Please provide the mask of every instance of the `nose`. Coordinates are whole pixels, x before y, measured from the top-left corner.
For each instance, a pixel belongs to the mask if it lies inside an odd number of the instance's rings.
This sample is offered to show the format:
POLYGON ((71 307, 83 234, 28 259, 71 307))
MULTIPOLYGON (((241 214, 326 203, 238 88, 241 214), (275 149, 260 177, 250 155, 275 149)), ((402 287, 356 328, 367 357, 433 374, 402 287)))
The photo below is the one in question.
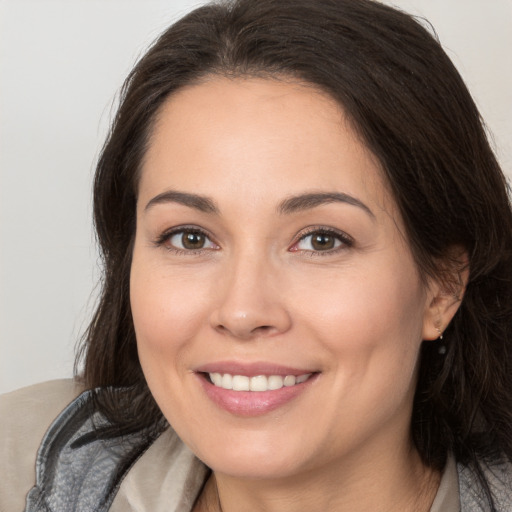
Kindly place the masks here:
POLYGON ((262 258, 249 257, 245 258, 241 257, 236 261, 231 261, 227 272, 223 274, 222 280, 219 284, 217 300, 209 321, 213 328, 219 332, 241 340, 249 340, 254 338, 271 337, 287 331, 291 325, 291 318, 286 306, 286 294, 283 288, 278 269, 274 267, 262 258))

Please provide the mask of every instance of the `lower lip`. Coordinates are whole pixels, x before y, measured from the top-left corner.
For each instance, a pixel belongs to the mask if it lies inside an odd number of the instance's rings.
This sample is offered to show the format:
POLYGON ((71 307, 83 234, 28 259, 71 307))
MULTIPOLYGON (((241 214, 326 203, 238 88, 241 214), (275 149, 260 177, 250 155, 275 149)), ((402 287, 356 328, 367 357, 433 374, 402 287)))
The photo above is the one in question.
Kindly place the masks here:
POLYGON ((238 391, 228 390, 214 385, 205 378, 203 374, 197 374, 205 392, 212 402, 221 408, 235 415, 249 417, 260 416, 283 406, 296 398, 301 394, 306 391, 312 382, 317 379, 318 374, 314 374, 306 381, 302 383, 287 387, 283 387, 277 390, 257 392, 247 391, 238 391))

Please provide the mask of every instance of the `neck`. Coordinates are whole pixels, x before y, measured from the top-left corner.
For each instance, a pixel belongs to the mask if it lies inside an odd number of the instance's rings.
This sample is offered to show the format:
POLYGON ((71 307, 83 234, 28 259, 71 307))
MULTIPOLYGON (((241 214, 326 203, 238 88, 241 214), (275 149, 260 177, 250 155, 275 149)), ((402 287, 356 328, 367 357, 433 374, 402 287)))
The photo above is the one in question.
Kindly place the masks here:
POLYGON ((343 464, 335 463, 321 471, 317 470, 288 478, 267 480, 244 480, 220 474, 213 474, 207 484, 198 510, 212 512, 235 512, 240 510, 240 503, 244 503, 244 509, 253 511, 278 512, 316 511, 357 512, 390 512, 398 510, 405 512, 428 512, 436 494, 440 479, 439 474, 423 465, 416 450, 409 448, 405 453, 386 458, 373 457, 364 464, 344 459, 343 464))

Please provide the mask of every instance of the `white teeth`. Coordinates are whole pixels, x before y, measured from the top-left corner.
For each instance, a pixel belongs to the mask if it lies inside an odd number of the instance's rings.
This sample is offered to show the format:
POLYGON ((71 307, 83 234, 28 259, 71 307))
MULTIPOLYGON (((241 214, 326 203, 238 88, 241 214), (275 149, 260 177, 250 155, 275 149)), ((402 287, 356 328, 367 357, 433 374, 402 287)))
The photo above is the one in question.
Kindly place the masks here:
POLYGON ((268 377, 268 381, 267 388, 269 390, 277 390, 283 387, 284 383, 283 382, 283 378, 277 375, 273 375, 268 377))
POLYGON ((311 373, 304 374, 299 376, 289 375, 283 377, 279 375, 272 375, 268 376, 262 375, 251 377, 241 375, 221 374, 216 372, 214 373, 209 373, 210 381, 216 386, 227 390, 260 392, 264 391, 277 390, 284 386, 288 387, 303 383, 311 377, 311 373))
POLYGON ((212 381, 216 386, 221 387, 222 385, 222 375, 219 373, 210 373, 209 376, 212 381))
POLYGON ((219 386, 227 390, 232 389, 232 381, 233 379, 231 375, 229 374, 224 374, 222 377, 221 386, 219 386))
POLYGON ((284 386, 290 387, 288 386, 294 386, 296 382, 296 377, 292 375, 289 375, 284 378, 284 386))
POLYGON ((259 376, 251 377, 250 382, 250 390, 253 391, 266 391, 267 389, 267 378, 263 375, 259 376))
POLYGON ((312 374, 303 374, 305 375, 301 375, 296 378, 296 384, 299 384, 306 381, 310 376, 312 374))
POLYGON ((249 377, 240 375, 235 375, 232 379, 233 390, 238 391, 249 391, 249 377))

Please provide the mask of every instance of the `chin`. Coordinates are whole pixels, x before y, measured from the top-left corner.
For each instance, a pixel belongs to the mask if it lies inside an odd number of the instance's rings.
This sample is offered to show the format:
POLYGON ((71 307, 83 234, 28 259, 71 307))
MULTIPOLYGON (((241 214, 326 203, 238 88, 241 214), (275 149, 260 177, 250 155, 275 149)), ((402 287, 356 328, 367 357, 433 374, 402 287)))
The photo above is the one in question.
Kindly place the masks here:
POLYGON ((310 465, 303 442, 290 443, 291 439, 284 439, 280 438, 270 439, 268 433, 257 433, 261 435, 249 435, 245 432, 243 436, 230 435, 223 439, 218 436, 213 444, 195 444, 191 446, 193 452, 209 467, 216 473, 228 475, 234 478, 253 479, 280 479, 289 477, 307 469, 310 465), (261 439, 262 435, 265 439, 261 439))
POLYGON ((233 457, 226 457, 209 461, 204 461, 215 473, 227 475, 233 478, 263 480, 278 480, 293 476, 300 472, 301 465, 298 461, 281 458, 280 453, 275 453, 272 459, 271 457, 253 458, 250 454, 242 455, 233 455, 233 457))

